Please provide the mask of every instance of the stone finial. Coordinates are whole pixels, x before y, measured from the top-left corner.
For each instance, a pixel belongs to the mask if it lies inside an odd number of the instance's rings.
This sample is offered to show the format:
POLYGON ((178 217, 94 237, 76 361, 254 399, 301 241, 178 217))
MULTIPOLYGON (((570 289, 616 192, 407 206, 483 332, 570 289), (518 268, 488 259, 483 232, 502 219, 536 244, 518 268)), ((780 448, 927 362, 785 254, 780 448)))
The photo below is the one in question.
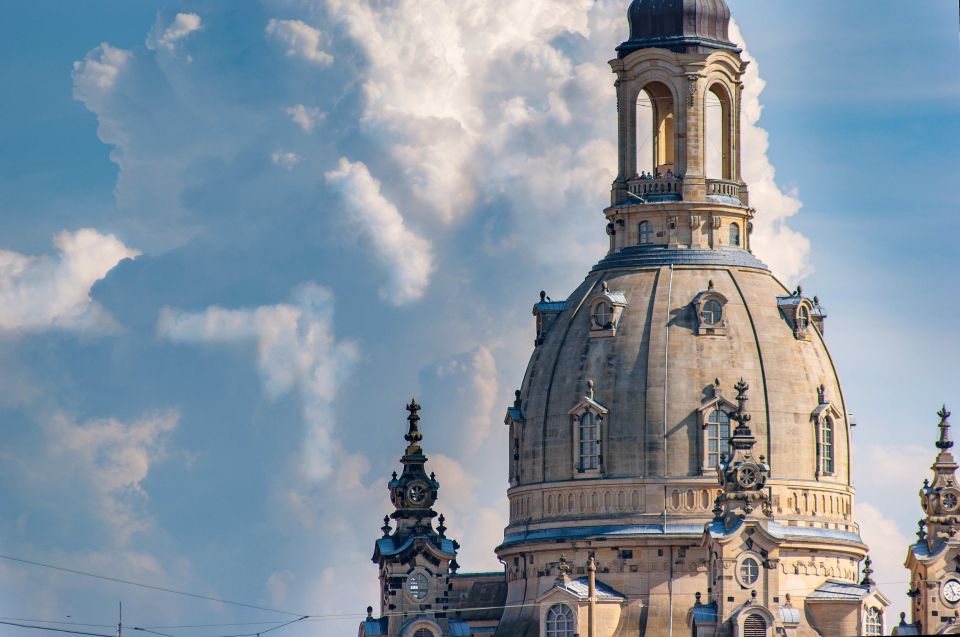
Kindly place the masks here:
POLYGON ((875 581, 871 578, 874 571, 871 566, 872 565, 872 561, 868 554, 864 561, 863 578, 860 584, 867 586, 875 586, 875 581))
POLYGON ((916 534, 918 539, 918 542, 922 542, 926 540, 925 520, 922 519, 918 521, 918 530, 916 534))
POLYGON ((906 622, 906 613, 901 611, 900 616, 900 621, 899 626, 904 626, 904 627, 908 625, 906 622))
POLYGON ((546 300, 546 292, 542 290, 541 290, 539 294, 540 296, 540 302, 545 302, 546 300))
POLYGON ((746 427, 751 419, 750 414, 746 411, 747 393, 749 386, 742 377, 735 386, 737 393, 736 399, 738 404, 737 411, 730 417, 742 426, 746 427))
POLYGON ((714 509, 713 507, 712 512, 716 519, 720 519, 724 513, 721 501, 722 500, 721 496, 717 496, 715 500, 714 509))
POLYGON ((445 516, 441 513, 438 518, 438 524, 437 531, 440 538, 445 538, 445 535, 447 528, 445 525, 445 516))
POLYGON ((588 378, 587 383, 587 395, 590 400, 594 400, 594 380, 588 378))
POLYGON ((381 528, 384 538, 389 537, 392 529, 391 530, 390 520, 389 516, 384 516, 383 520, 385 524, 381 528))
POLYGON ((818 396, 818 401, 820 405, 827 404, 826 395, 826 389, 825 384, 821 383, 817 388, 818 396))
POLYGON ((460 566, 456 559, 454 558, 451 562, 449 566, 450 572, 455 574, 459 570, 460 566))
POLYGON ((367 617, 368 621, 373 619, 372 612, 373 614, 373 608, 372 606, 368 606, 366 610, 367 610, 367 617))
POLYGON ((789 607, 792 606, 792 602, 791 595, 790 593, 786 593, 785 596, 785 606, 789 607))
POLYGON ((422 434, 419 429, 419 423, 420 419, 419 412, 422 408, 413 398, 406 408, 409 413, 408 419, 409 425, 409 430, 404 439, 412 445, 419 443, 422 439, 422 434))
POLYGON ((596 572, 597 568, 596 563, 595 556, 591 555, 588 560, 587 569, 588 572, 596 572))
POLYGON ((813 302, 814 306, 818 306, 820 305, 820 301, 818 296, 815 295, 813 299, 813 302))
POLYGON ((702 605, 701 598, 702 600, 702 595, 699 591, 695 593, 695 605, 698 606, 702 605))
POLYGON ((521 391, 522 390, 519 389, 515 390, 515 396, 514 407, 518 409, 522 408, 521 407, 521 391))
POLYGON ((714 283, 712 279, 711 278, 708 282, 708 290, 713 290, 714 288, 714 283))
POLYGON ((393 471, 392 474, 392 478, 394 481, 398 479, 398 475, 396 471, 393 471))
POLYGON ((803 293, 802 287, 799 285, 798 285, 795 292, 795 296, 801 297, 803 293))
POLYGON ((569 585, 571 568, 564 554, 561 554, 559 559, 556 579, 556 583, 561 586, 569 585))
POLYGON ((602 292, 604 293, 608 293, 609 291, 609 286, 606 280, 605 280, 601 282, 602 292))
POLYGON ((751 601, 756 600, 758 594, 756 589, 754 588, 755 589, 751 590, 751 601))
POLYGON ((954 443, 950 438, 949 430, 950 426, 948 419, 951 414, 944 405, 937 413, 941 420, 939 424, 940 432, 940 437, 936 445, 936 447, 942 450, 951 449, 954 443))

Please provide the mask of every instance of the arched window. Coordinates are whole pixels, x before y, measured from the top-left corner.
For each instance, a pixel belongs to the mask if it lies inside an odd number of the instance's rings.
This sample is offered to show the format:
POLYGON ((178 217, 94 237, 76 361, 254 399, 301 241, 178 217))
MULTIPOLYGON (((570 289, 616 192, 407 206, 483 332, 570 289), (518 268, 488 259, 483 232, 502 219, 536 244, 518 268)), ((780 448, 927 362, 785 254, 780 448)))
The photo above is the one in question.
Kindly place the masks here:
POLYGON ((574 619, 572 610, 567 605, 557 604, 548 609, 546 617, 546 637, 574 637, 574 619))
POLYGON ((869 608, 866 612, 865 618, 864 635, 873 636, 883 635, 883 619, 882 612, 876 608, 869 608))
POLYGON ((821 473, 830 475, 834 473, 834 422, 832 418, 828 416, 824 420, 821 426, 820 445, 821 473))
POLYGON ((710 179, 732 179, 731 152, 731 113, 730 102, 727 91, 719 84, 714 83, 706 92, 704 96, 704 124, 705 176, 710 179))
POLYGON ((799 332, 804 332, 808 329, 810 322, 810 316, 809 311, 805 305, 801 304, 797 312, 797 328, 799 332))
POLYGON ((579 467, 581 471, 594 470, 599 469, 599 427, 594 413, 588 411, 580 416, 579 425, 579 452, 580 460, 579 467))
POLYGON ((652 82, 644 87, 639 93, 636 105, 636 127, 635 131, 636 163, 637 173, 646 172, 654 176, 658 174, 665 177, 669 171, 676 172, 675 159, 674 103, 672 91, 665 85, 659 82, 652 82))
POLYGON ((729 242, 731 246, 741 246, 741 239, 740 226, 735 222, 730 224, 729 231, 729 242))
POLYGON ((638 227, 638 242, 640 245, 644 245, 652 243, 653 235, 652 224, 648 221, 641 221, 638 227))
POLYGON ((593 318, 596 326, 602 329, 606 329, 610 327, 613 315, 612 308, 607 302, 601 302, 596 305, 593 318))
POLYGON ((426 628, 420 628, 415 632, 413 637, 435 637, 435 634, 430 629, 426 628))
POLYGON ((718 410, 714 410, 709 416, 706 422, 707 444, 707 468, 716 468, 719 464, 719 456, 729 453, 730 423, 729 416, 724 411, 718 410))
POLYGON ((744 621, 744 637, 766 637, 766 621, 761 615, 755 614, 749 614, 744 621))
POLYGON ((703 304, 702 317, 703 322, 707 325, 713 326, 719 324, 722 319, 723 308, 720 302, 716 300, 710 300, 703 304))

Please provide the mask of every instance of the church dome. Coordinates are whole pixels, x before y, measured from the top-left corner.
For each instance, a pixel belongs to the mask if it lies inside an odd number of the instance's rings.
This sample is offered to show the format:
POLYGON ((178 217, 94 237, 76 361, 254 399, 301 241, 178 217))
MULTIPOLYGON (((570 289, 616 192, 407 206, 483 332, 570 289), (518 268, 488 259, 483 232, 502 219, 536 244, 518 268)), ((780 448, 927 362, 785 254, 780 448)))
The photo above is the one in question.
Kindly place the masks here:
POLYGON ((776 517, 807 526, 818 518, 854 540, 858 531, 851 518, 852 492, 849 488, 849 428, 839 380, 822 335, 824 308, 798 291, 789 291, 747 250, 732 247, 718 250, 672 249, 665 246, 634 246, 610 254, 596 265, 577 289, 563 302, 542 301, 533 309, 542 328, 511 417, 523 422, 513 446, 511 525, 505 543, 530 541, 532 528, 545 538, 573 533, 637 533, 665 522, 679 533, 703 529, 719 492, 716 467, 734 425, 724 431, 736 409, 734 385, 742 378, 749 384, 747 408, 758 454, 767 459, 776 517), (829 451, 822 430, 829 419, 829 451), (593 457, 583 463, 584 443, 593 457))
POLYGON ((617 49, 621 57, 641 48, 663 48, 678 52, 692 52, 703 53, 713 49, 723 49, 732 50, 736 48, 729 40, 728 29, 731 13, 724 0, 633 0, 628 10, 630 38, 617 49))

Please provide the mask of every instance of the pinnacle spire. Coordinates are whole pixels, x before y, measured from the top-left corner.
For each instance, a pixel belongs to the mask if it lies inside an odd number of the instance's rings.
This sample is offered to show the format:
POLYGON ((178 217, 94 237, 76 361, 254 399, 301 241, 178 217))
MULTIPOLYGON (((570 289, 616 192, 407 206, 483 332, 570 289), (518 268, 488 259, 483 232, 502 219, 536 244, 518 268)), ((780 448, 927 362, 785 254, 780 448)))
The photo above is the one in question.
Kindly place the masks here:
POLYGON ((954 444, 950 437, 949 431, 950 427, 948 420, 951 414, 944 405, 940 411, 936 414, 942 419, 939 424, 940 432, 940 439, 935 443, 936 447, 942 450, 950 449, 954 444))
POLYGON ((422 440, 423 436, 419 429, 419 424, 420 418, 419 413, 421 406, 413 398, 406 408, 409 413, 408 419, 409 425, 409 431, 403 438, 411 445, 416 445, 422 440))

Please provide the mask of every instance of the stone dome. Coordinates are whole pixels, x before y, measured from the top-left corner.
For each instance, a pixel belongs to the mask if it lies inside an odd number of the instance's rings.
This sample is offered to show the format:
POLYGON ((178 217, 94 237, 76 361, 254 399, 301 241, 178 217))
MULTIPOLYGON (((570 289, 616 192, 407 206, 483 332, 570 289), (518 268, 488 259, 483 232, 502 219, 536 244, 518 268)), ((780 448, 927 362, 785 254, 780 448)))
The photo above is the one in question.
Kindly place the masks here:
POLYGON ((628 9, 630 38, 618 48, 621 57, 641 48, 663 48, 678 52, 707 52, 711 49, 736 49, 729 39, 728 30, 731 13, 724 0, 633 0, 628 9))
POLYGON ((525 529, 563 533, 562 527, 617 526, 635 528, 648 522, 690 523, 700 531, 719 492, 716 469, 709 462, 704 423, 716 409, 733 410, 736 384, 741 377, 750 385, 748 406, 757 452, 768 459, 777 518, 830 519, 834 528, 857 532, 851 516, 848 418, 836 372, 822 335, 822 308, 799 293, 788 291, 749 251, 730 247, 718 250, 671 249, 657 246, 637 246, 612 253, 600 262, 565 302, 541 302, 544 329, 525 374, 516 416, 523 419, 522 433, 514 445, 515 466, 511 478, 512 527, 507 529, 507 542, 521 520, 525 529), (577 466, 578 408, 592 406, 602 420, 599 471, 583 473, 577 466), (824 474, 818 455, 817 419, 828 411, 833 425, 832 473, 824 474), (611 333, 600 328, 594 308, 608 298, 622 306, 611 333), (705 329, 698 306, 706 296, 722 302, 722 320, 705 329), (802 334, 796 322, 797 311, 806 311, 811 320, 802 334))

